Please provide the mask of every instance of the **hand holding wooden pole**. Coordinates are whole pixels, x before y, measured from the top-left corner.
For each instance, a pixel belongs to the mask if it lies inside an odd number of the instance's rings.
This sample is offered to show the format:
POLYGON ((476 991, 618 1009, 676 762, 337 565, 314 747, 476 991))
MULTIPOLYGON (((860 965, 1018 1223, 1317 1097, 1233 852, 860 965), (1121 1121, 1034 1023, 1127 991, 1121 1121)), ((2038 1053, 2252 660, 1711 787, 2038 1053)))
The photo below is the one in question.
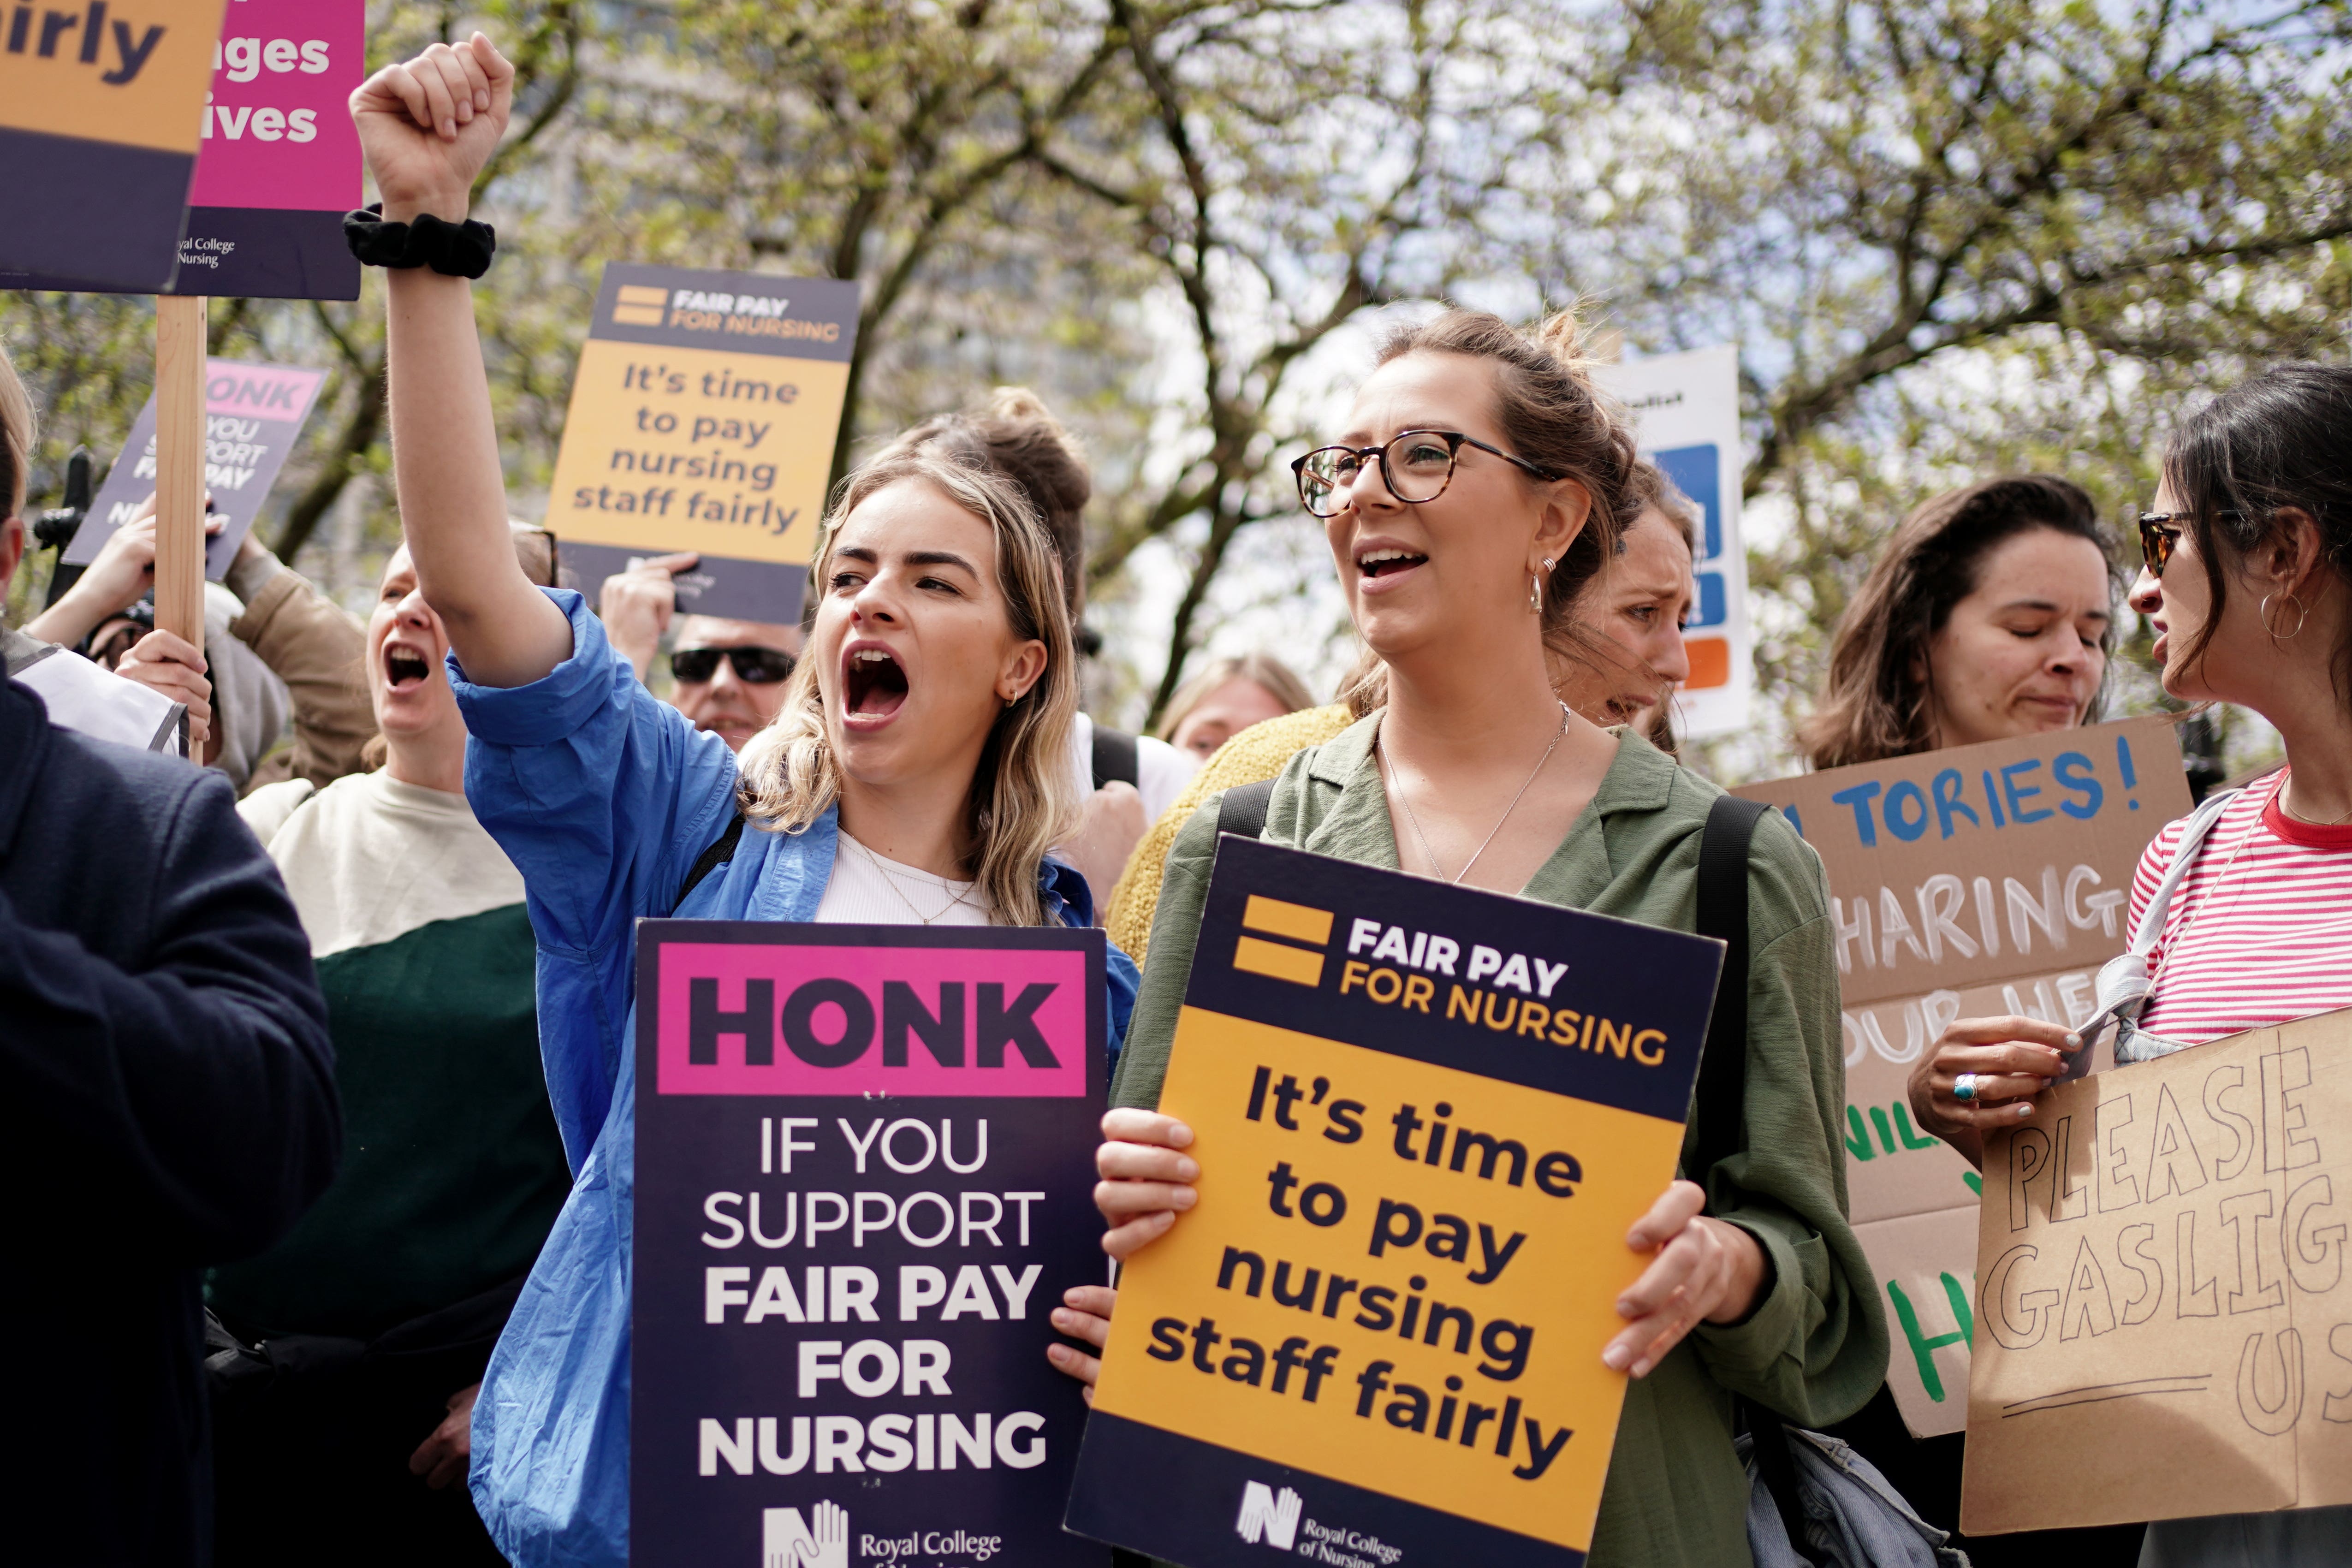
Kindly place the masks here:
POLYGON ((206 301, 200 298, 165 296, 157 298, 156 412, 156 547, 154 563, 155 625, 175 634, 198 649, 204 647, 205 506, 206 301))

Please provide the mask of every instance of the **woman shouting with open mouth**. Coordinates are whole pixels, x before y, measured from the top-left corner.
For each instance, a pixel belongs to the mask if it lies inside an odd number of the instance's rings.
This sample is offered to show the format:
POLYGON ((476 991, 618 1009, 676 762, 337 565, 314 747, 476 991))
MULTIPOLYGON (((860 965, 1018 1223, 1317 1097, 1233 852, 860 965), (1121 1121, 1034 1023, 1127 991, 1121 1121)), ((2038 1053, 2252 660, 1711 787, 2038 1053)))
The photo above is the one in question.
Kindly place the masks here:
MULTIPOLYGON (((469 283, 414 268, 390 273, 389 350, 396 483, 418 583, 448 630, 452 683, 470 732, 467 792, 482 823, 520 869, 540 946, 539 1016, 551 1098, 576 1180, 491 1361, 474 1418, 471 1488, 495 1542, 517 1564, 625 1564, 628 1559, 629 1309, 635 1152, 633 922, 647 917, 939 925, 1087 925, 1092 910, 1083 878, 1045 855, 1077 818, 1067 756, 1078 679, 1053 537, 1014 483, 998 473, 920 451, 870 463, 839 489, 817 543, 814 626, 777 718, 736 754, 643 689, 577 594, 535 588, 516 564, 469 283)), ((464 220, 473 181, 500 137, 511 103, 513 68, 480 35, 377 73, 352 101, 387 221, 464 220)), ((1125 1029, 1135 971, 1113 950, 1108 1006, 1113 1048, 1125 1029)))

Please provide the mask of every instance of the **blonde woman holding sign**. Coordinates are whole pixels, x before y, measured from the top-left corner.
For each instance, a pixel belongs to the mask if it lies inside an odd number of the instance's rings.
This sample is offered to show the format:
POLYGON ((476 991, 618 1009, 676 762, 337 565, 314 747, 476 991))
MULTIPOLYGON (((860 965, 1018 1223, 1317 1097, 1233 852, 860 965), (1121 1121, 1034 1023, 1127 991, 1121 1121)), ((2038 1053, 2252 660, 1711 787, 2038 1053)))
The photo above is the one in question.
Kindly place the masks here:
MULTIPOLYGON (((2168 447, 2152 510, 2139 520, 2144 563, 2130 600, 2158 631, 2152 652, 2168 694, 2185 701, 2227 700, 2255 711, 2279 730, 2287 765, 2165 827, 2144 853, 2134 883, 2129 925, 2139 981, 2125 986, 2115 965, 2102 976, 2102 999, 2119 1020, 2116 1054, 2121 1063, 2150 1059, 2241 1032, 2352 1005, 2352 465, 2345 456, 2352 421, 2352 369, 2293 363, 2273 368, 2223 394, 2185 423, 2168 447)), ((2083 1036, 2023 1018, 1958 1020, 1913 1071, 1909 1098, 1921 1123, 1980 1165, 1982 1131, 2032 1117, 2035 1097, 2084 1044, 2083 1036)), ((2141 1568, 2303 1568, 2352 1562, 2352 1507, 2153 1522, 2147 1528, 2141 1568)))
MULTIPOLYGON (((1678 930, 1693 929, 1700 833, 1717 792, 1625 727, 1605 730, 1573 713, 1554 694, 1545 647, 1638 510, 1631 428, 1594 387, 1565 314, 1532 341, 1493 316, 1452 310, 1391 340, 1337 441, 1297 464, 1303 500, 1323 522, 1356 626, 1383 664, 1375 708, 1335 740, 1295 756, 1273 789, 1266 841, 1678 930)), ((1861 1252, 1844 1215, 1837 981, 1822 867, 1783 820, 1765 817, 1749 853, 1750 968, 1724 984, 1745 986, 1749 1016, 1742 1152, 1671 1183, 1626 1241, 1649 1264, 1617 1303, 1625 1326, 1589 1353, 1633 1377, 1602 1498, 1591 1563, 1714 1568, 1747 1563, 1749 1484, 1733 1447, 1732 1395, 1742 1395, 1806 1424, 1832 1421, 1859 1405, 1882 1379, 1888 1344, 1861 1252)), ((1151 957, 1099 1158, 1107 1251, 1124 1259, 1164 1235, 1196 1201, 1191 1130, 1155 1111, 1214 854, 1218 802, 1195 813, 1172 849, 1153 928, 1151 957)), ((1074 1291, 1056 1325, 1102 1344, 1112 1292, 1074 1291)), ((1093 1358, 1056 1349, 1056 1364, 1091 1381, 1093 1358)))
MULTIPOLYGON (((821 594, 809 642, 775 721, 735 753, 646 691, 576 594, 536 588, 516 563, 469 286, 436 265, 391 273, 389 354, 396 482, 419 586, 447 630, 453 687, 469 731, 467 792, 483 825, 520 869, 540 947, 539 1016, 550 1092, 576 1180, 492 1357, 474 1414, 470 1489, 497 1544, 518 1565, 624 1565, 629 1558, 629 1320, 635 1178, 633 924, 644 917, 949 925, 1087 925, 1092 915, 1083 879, 1045 855, 1076 817, 1066 753, 1078 695, 1072 635, 1051 533, 1012 481, 994 472, 919 450, 869 464, 845 482, 824 523, 814 574, 821 594)), ((352 105, 389 222, 427 237, 465 219, 471 184, 498 142, 510 107, 513 69, 481 35, 377 73, 352 105)), ((1112 951, 1108 1016, 1114 1049, 1132 1000, 1133 967, 1112 951)))

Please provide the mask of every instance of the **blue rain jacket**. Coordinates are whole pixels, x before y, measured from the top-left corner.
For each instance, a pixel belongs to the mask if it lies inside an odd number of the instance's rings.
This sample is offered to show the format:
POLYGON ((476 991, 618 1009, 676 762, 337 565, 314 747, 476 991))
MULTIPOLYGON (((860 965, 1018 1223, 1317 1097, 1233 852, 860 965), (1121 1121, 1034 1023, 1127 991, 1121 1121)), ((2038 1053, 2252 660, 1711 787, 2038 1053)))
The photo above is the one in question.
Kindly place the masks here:
MULTIPOLYGON (((628 1559, 629 1342, 634 1176, 634 921, 656 917, 785 921, 813 919, 831 874, 838 837, 833 810, 796 836, 747 828, 734 855, 679 902, 678 889, 700 854, 723 833, 735 814, 736 761, 727 746, 646 692, 576 592, 547 590, 572 625, 573 654, 539 682, 503 690, 469 684, 453 656, 448 674, 470 732, 465 785, 476 816, 522 872, 537 942, 538 1012, 547 1088, 576 1181, 493 1352, 473 1417, 469 1489, 497 1546, 519 1568, 625 1568, 628 1559)), ((1076 870, 1050 859, 1039 870, 1046 909, 1068 927, 1091 923, 1091 895, 1076 870)), ((1107 970, 1110 1049, 1123 1042, 1136 991, 1136 966, 1113 947, 1107 970)))

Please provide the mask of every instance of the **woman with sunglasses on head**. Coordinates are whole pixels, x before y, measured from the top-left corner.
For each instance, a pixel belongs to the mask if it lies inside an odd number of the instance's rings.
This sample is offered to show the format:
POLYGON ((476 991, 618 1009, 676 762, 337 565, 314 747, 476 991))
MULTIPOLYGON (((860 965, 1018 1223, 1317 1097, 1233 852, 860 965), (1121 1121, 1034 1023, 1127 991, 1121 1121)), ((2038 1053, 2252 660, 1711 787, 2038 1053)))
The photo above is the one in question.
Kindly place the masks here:
MULTIPOLYGON (((484 825, 520 869, 540 947, 540 1013, 549 1092, 576 1172, 573 1185, 490 1362, 473 1422, 472 1493, 499 1549, 523 1567, 625 1564, 629 1554, 629 1321, 635 1179, 633 929, 642 917, 941 925, 1086 925, 1092 916, 1083 879, 1046 856, 1076 816, 1066 747, 1076 708, 1076 668, 1053 536, 1017 487, 995 471, 927 451, 904 453, 859 468, 835 494, 816 545, 813 630, 777 719, 736 754, 646 692, 576 594, 534 587, 506 549, 503 483, 468 283, 417 268, 390 274, 388 342, 395 476, 421 589, 447 628, 453 688, 468 729, 467 791, 484 825)), ((353 112, 389 220, 464 219, 472 181, 497 144, 510 109, 514 68, 478 34, 379 72, 353 96, 353 112)), ((1111 953, 1106 1010, 1116 1051, 1132 998, 1133 966, 1111 953)))
MULTIPOLYGON (((2119 1064, 2147 1060, 2241 1032, 2352 1005, 2352 368, 2294 363, 2268 370, 2220 396, 2185 422, 2167 447, 2152 510, 2140 521, 2145 563, 2129 598, 2158 632, 2152 651, 2167 693, 2184 701, 2231 701, 2258 713, 2279 731, 2287 759, 2282 769, 2166 826, 2145 851, 2135 879, 2128 928, 2137 942, 2159 886, 2186 853, 2189 863, 2153 927, 2146 1000, 2120 1015, 2115 1049, 2119 1064)), ((1919 1121, 1980 1165, 1982 1131, 2034 1116, 2035 1098, 2088 1041, 2062 1026, 2011 1017, 1957 1022, 1913 1071, 1909 1097, 1919 1121)), ((2216 1564, 2289 1568, 2352 1561, 2352 1508, 2153 1522, 2147 1527, 2141 1568, 2216 1564)))
MULTIPOLYGON (((1630 426, 1595 389, 1565 314, 1532 341, 1493 316, 1451 310, 1391 339, 1357 398, 1344 436, 1298 464, 1303 500, 1321 518, 1357 628, 1381 661, 1379 704, 1336 739, 1293 757, 1274 789, 1264 836, 1268 842, 1675 929, 1694 928, 1699 836, 1717 792, 1624 727, 1602 730, 1559 700, 1546 647, 1639 507, 1630 426)), ((1745 987, 1749 1020, 1742 1153, 1671 1183, 1626 1240, 1647 1265, 1617 1301, 1622 1330, 1586 1352, 1632 1376, 1589 1561, 1713 1568, 1747 1563, 1749 1483, 1732 1445, 1735 1394, 1814 1425, 1849 1413, 1881 1380, 1888 1344, 1862 1255, 1843 1211, 1838 991, 1821 863, 1780 818, 1759 822, 1748 858, 1750 967, 1724 984, 1745 987)), ((1214 800, 1189 820, 1170 858, 1142 994, 1098 1158, 1108 1252, 1122 1260, 1165 1234, 1196 1201, 1190 1130, 1154 1110, 1191 964, 1218 829, 1214 800)), ((1055 1326, 1100 1346, 1114 1293, 1099 1287, 1069 1293, 1055 1326)), ((1091 1380, 1095 1360, 1057 1346, 1055 1364, 1091 1380)))

